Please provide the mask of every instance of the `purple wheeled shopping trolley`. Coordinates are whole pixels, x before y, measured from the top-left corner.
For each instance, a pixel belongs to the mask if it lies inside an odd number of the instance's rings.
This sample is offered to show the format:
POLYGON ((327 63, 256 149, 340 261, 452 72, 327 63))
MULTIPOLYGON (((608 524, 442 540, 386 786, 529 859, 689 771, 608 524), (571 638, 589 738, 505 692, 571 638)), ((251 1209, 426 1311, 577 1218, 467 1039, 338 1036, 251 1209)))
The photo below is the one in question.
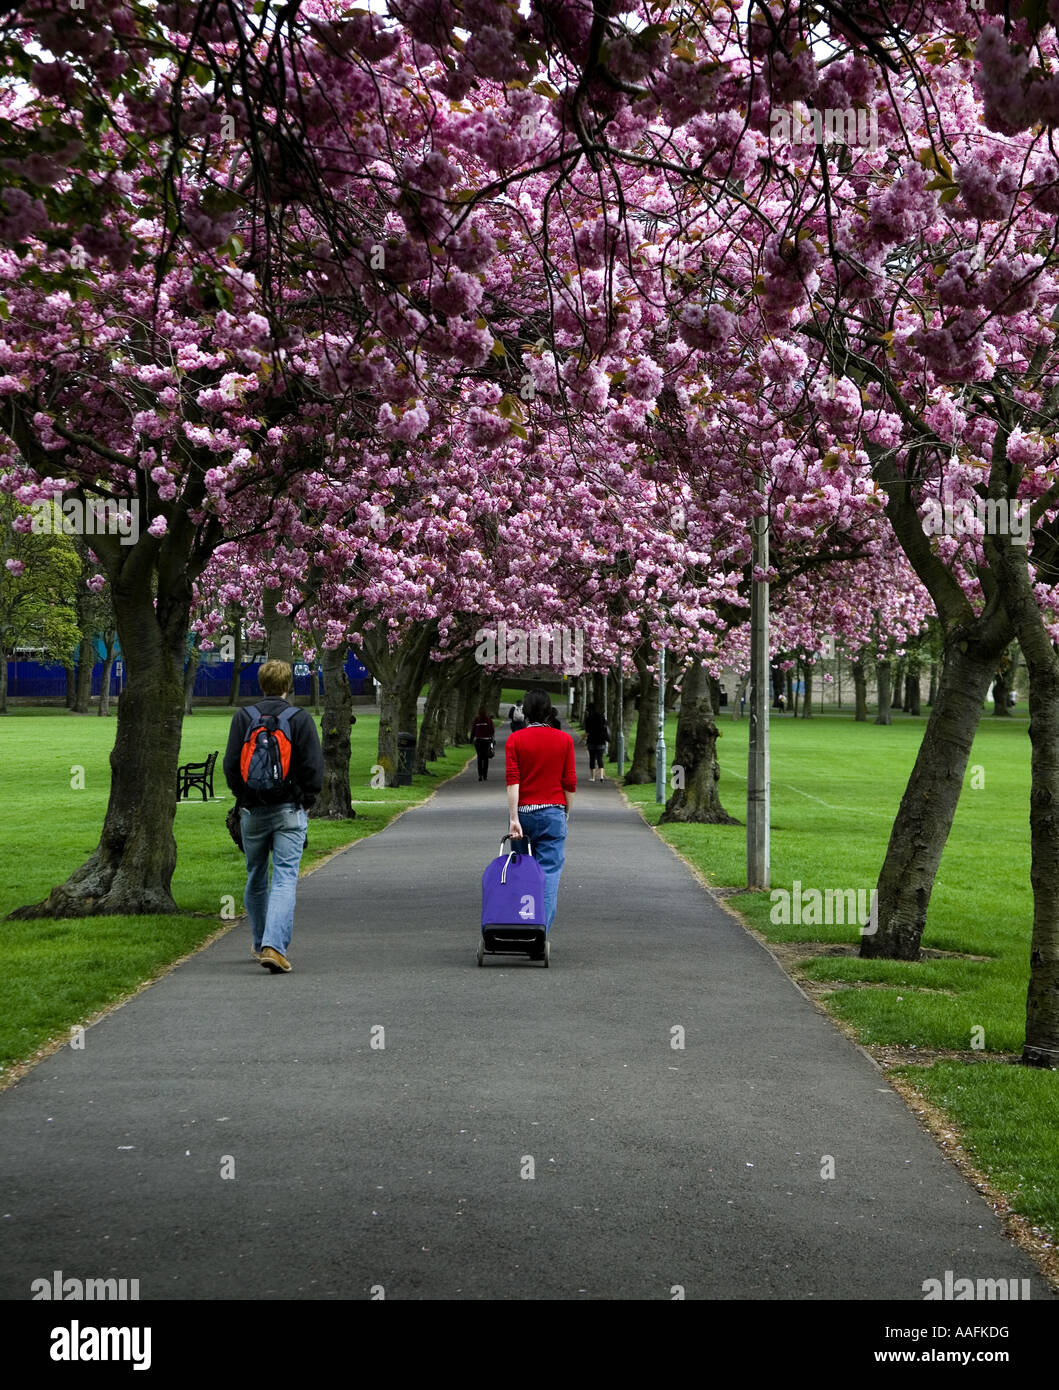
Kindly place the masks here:
POLYGON ((499 854, 487 867, 482 878, 482 926, 477 951, 477 965, 483 966, 485 954, 525 954, 549 967, 550 955, 544 904, 544 873, 532 853, 505 852, 504 845, 511 836, 505 836, 501 841, 499 854))

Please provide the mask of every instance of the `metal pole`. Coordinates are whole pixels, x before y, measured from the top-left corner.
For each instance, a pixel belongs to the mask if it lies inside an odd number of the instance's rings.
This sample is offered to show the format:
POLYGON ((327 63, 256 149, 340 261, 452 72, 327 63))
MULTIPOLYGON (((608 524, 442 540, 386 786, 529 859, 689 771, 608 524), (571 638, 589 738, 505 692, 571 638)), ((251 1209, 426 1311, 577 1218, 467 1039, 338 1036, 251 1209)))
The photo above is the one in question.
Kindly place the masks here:
MULTIPOLYGON (((770 884, 769 723, 769 695, 771 680, 769 657, 769 584, 763 580, 752 582, 751 623, 750 721, 749 728, 747 809, 747 880, 749 888, 769 889, 770 884)), ((753 520, 753 566, 755 571, 767 571, 769 561, 768 516, 766 511, 753 520)))
POLYGON ((658 693, 658 737, 656 747, 656 803, 665 802, 666 774, 665 709, 665 648, 663 644, 659 650, 658 693))
POLYGON ((623 657, 619 651, 618 663, 617 716, 617 733, 616 744, 617 774, 619 779, 623 779, 625 770, 625 749, 623 683, 623 657))

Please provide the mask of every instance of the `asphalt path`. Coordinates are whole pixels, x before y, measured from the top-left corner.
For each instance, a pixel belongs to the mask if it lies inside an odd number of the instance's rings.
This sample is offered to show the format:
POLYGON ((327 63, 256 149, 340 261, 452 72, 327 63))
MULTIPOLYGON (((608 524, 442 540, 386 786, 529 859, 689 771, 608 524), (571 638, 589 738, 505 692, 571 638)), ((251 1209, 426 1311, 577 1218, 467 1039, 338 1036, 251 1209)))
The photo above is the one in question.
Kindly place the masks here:
MULTIPOLYGON (((590 785, 582 750, 550 966, 497 956, 476 967, 481 873, 506 829, 501 747, 487 785, 478 784, 473 764, 426 803, 315 871, 300 884, 289 976, 272 976, 251 960, 246 922, 86 1031, 83 1049, 63 1047, 0 1097, 0 1298, 28 1299, 35 1278, 137 1278, 140 1299, 738 1300, 923 1299, 928 1278, 1030 1279, 1033 1299, 1049 1297, 1035 1266, 1007 1239, 989 1206, 952 1167, 865 1054, 835 1030, 610 785, 590 785)), ((232 884, 218 887, 241 895, 240 863, 233 849, 232 884)))

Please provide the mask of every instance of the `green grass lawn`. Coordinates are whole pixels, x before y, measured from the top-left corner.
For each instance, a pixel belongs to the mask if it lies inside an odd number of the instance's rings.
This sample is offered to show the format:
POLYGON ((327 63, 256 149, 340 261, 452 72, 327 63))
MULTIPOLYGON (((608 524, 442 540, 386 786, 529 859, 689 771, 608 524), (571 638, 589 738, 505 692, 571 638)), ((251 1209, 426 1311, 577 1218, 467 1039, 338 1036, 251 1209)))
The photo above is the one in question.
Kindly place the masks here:
MULTIPOLYGON (((136 988, 223 928, 241 910, 246 864, 227 833, 224 817, 232 802, 219 767, 213 784, 217 799, 180 801, 174 822, 179 854, 172 890, 181 915, 2 922, 7 967, 0 976, 0 1077, 44 1045, 136 988)), ((109 794, 109 760, 116 720, 69 715, 65 709, 21 708, 0 719, 0 754, 5 770, 5 799, 2 813, 4 854, 0 858, 0 918, 21 905, 39 901, 95 850, 109 794)), ((303 873, 334 850, 375 832, 466 764, 471 750, 456 747, 409 787, 373 789, 370 770, 377 756, 378 715, 360 713, 352 734, 351 783, 356 819, 342 822, 309 821, 309 844, 302 861, 303 873)), ((217 748, 223 758, 231 716, 230 709, 207 707, 184 720, 180 761, 202 761, 217 748)))
MULTIPOLYGON (((796 966, 828 1011, 849 1026, 864 1045, 922 1051, 980 1052, 982 1061, 944 1060, 929 1066, 895 1068, 951 1117, 975 1163, 1031 1221, 1059 1235, 1059 1073, 1021 1068, 996 1054, 1017 1054, 1023 1045, 1032 901, 1029 880, 1029 744, 1026 720, 1017 709, 1013 719, 982 717, 965 784, 932 897, 923 947, 984 960, 939 958, 913 963, 805 953, 796 966)), ((771 882, 774 888, 873 888, 892 826, 926 721, 896 714, 893 726, 855 723, 851 716, 815 715, 809 720, 775 716, 771 722, 771 882)), ((716 887, 745 887, 747 721, 721 714, 718 750, 721 799, 740 826, 659 825, 658 831, 716 887)), ((776 925, 770 893, 741 893, 727 901, 770 942, 856 943, 857 926, 776 925)), ((653 785, 625 788, 653 825, 660 813, 653 785)), ((672 761, 677 720, 667 720, 667 747, 672 761)))

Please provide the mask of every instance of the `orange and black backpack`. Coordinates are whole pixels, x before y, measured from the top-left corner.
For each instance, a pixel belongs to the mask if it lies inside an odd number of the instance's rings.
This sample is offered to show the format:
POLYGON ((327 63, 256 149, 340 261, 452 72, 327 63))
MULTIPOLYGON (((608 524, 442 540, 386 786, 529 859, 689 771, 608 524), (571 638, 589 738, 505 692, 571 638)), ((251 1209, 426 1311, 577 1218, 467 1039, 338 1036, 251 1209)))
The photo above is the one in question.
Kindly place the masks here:
POLYGON ((288 706, 275 715, 264 716, 256 705, 248 708, 249 723, 240 754, 240 775, 247 789, 269 801, 281 799, 289 784, 294 791, 291 776, 292 748, 289 725, 292 719, 301 710, 296 706, 288 706))

